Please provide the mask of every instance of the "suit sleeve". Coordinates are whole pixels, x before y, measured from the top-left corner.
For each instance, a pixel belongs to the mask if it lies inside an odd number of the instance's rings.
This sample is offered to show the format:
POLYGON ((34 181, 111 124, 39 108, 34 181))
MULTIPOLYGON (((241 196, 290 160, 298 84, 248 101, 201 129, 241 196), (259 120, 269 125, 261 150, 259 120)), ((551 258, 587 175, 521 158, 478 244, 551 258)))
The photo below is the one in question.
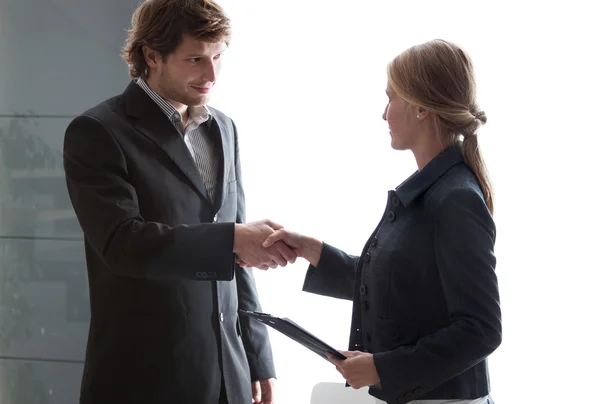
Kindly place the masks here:
MULTIPOLYGON (((245 316, 240 316, 239 320, 242 331, 242 339, 248 362, 252 382, 276 377, 275 369, 269 336, 266 326, 245 316)), ((238 299, 238 308, 244 310, 262 312, 252 269, 244 269, 236 264, 235 277, 237 283, 238 299)), ((237 185, 237 223, 245 223, 245 200, 242 182, 237 131, 233 123, 234 132, 235 156, 235 165, 237 185)))
POLYGON ((323 249, 317 267, 310 265, 304 282, 303 291, 335 298, 349 300, 353 300, 355 271, 358 264, 359 257, 349 255, 342 251, 333 247, 327 243, 323 243, 323 249))
POLYGON ((394 402, 409 391, 422 395, 487 358, 501 343, 501 315, 497 279, 495 272, 496 259, 494 254, 495 226, 482 198, 472 190, 462 190, 453 193, 442 202, 436 213, 434 236, 436 261, 448 311, 448 326, 420 339, 415 346, 407 346, 391 351, 373 354, 375 363, 387 402, 394 402))
POLYGON ((83 115, 73 119, 65 133, 63 160, 69 196, 84 234, 86 242, 105 263, 107 268, 119 276, 137 278, 198 280, 233 280, 234 263, 233 246, 234 223, 169 226, 161 223, 147 221, 141 216, 135 187, 128 181, 128 162, 118 143, 105 125, 94 117, 83 115), (198 263, 202 263, 202 268, 211 268, 211 272, 201 272, 198 263))

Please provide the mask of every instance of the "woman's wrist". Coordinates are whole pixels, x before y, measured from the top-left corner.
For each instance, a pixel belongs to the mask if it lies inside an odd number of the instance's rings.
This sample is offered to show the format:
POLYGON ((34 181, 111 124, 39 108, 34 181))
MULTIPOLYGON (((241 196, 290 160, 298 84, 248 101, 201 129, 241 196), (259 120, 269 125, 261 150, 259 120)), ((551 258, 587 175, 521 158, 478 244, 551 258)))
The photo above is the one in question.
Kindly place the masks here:
POLYGON ((316 267, 319 263, 322 251, 323 246, 323 242, 314 238, 309 237, 305 237, 304 243, 304 248, 302 252, 302 256, 312 265, 316 267))

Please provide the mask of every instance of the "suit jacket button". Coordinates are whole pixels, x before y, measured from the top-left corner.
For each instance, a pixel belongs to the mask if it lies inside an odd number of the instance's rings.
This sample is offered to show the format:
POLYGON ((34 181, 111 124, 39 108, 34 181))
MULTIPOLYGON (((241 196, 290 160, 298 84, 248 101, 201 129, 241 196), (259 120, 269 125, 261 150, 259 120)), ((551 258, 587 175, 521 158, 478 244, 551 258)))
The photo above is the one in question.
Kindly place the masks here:
POLYGON ((366 263, 370 263, 371 259, 371 257, 369 253, 367 253, 364 257, 364 262, 366 263))
POLYGON ((367 289, 365 285, 363 284, 361 284, 360 289, 360 294, 364 296, 365 294, 366 296, 367 290, 367 289))
POLYGON ((394 206, 398 206, 400 201, 399 200, 397 196, 393 196, 392 199, 392 203, 394 206))
POLYGON ((392 211, 390 211, 387 216, 388 221, 393 222, 395 219, 395 213, 392 211))
POLYGON ((374 247, 376 247, 378 242, 378 238, 376 237, 374 237, 371 242, 371 246, 374 247))
POLYGON ((219 318, 220 322, 224 322, 224 314, 222 312, 219 314, 219 318))

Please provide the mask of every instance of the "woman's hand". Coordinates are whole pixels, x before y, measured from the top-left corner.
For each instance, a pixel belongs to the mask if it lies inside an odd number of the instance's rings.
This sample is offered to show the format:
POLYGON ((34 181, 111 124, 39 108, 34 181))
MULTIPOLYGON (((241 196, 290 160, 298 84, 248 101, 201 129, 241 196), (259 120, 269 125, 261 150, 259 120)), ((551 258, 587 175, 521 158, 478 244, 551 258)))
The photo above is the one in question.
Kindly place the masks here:
POLYGON ((327 356, 336 366, 337 369, 351 386, 355 389, 359 389, 366 386, 371 386, 376 384, 380 381, 378 372, 377 371, 372 354, 358 351, 339 351, 348 358, 344 360, 339 359, 329 354, 327 356))
POLYGON ((289 246, 296 255, 305 259, 310 262, 313 266, 317 265, 320 259, 323 243, 320 241, 300 234, 295 232, 291 232, 283 228, 281 228, 267 237, 263 244, 265 248, 269 247, 278 241, 282 241, 289 246))

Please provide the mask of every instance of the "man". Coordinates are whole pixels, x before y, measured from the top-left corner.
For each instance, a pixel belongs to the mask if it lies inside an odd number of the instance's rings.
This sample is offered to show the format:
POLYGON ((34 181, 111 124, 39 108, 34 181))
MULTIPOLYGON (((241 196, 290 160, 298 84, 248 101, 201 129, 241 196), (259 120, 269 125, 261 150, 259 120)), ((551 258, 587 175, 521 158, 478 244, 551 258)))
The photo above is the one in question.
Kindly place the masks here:
POLYGON ((123 54, 134 79, 122 94, 101 103, 73 120, 66 130, 64 145, 64 164, 70 197, 85 237, 85 247, 90 287, 91 321, 80 400, 82 404, 158 403, 196 404, 273 402, 274 367, 266 327, 237 316, 238 309, 261 310, 252 273, 235 264, 235 260, 265 269, 293 261, 296 256, 284 243, 265 250, 261 242, 279 226, 268 221, 243 224, 245 212, 236 127, 231 119, 207 105, 230 34, 229 21, 220 7, 209 0, 147 0, 135 11, 123 54))

